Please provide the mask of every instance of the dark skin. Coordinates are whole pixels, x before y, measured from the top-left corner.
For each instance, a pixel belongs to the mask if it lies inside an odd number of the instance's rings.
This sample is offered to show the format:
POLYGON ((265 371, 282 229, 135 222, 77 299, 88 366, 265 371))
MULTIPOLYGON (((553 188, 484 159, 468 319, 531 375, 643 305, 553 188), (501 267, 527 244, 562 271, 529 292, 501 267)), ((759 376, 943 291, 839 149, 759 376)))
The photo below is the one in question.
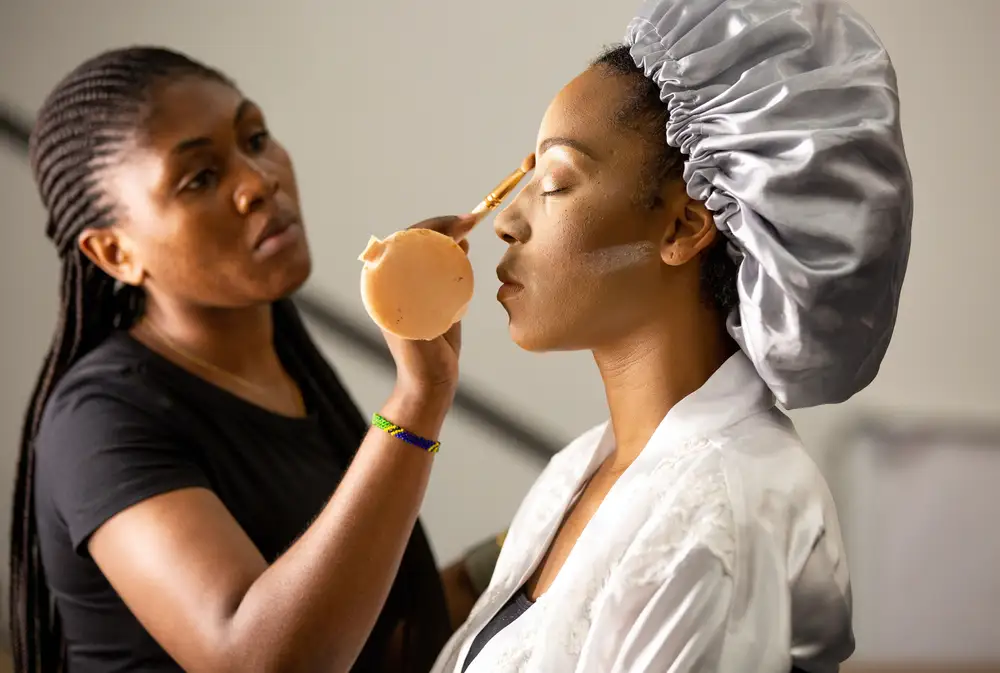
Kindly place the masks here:
MULTIPOLYGON (((268 410, 293 417, 305 414, 301 393, 282 365, 273 346, 271 303, 299 289, 312 268, 289 154, 268 134, 261 110, 229 85, 191 76, 164 84, 154 92, 150 113, 111 168, 101 173, 102 185, 117 211, 113 227, 83 232, 78 243, 86 255, 115 279, 145 289, 148 310, 132 331, 136 339, 200 377, 268 410), (277 224, 284 233, 261 242, 267 227, 277 224)), ((416 451, 384 433, 371 431, 329 503, 289 550, 270 566, 213 492, 192 488, 156 496, 119 513, 94 533, 88 544, 93 559, 140 622, 181 666, 190 671, 347 671, 356 659, 384 603, 418 513, 432 464, 432 454, 416 451)), ((447 334, 431 342, 408 342, 385 336, 397 364, 397 385, 380 413, 424 437, 438 437, 457 385, 460 329, 457 325, 447 334)), ((464 619, 469 588, 461 571, 453 567, 443 573, 453 615, 464 619)), ((450 235, 463 235, 474 221, 450 216, 419 223, 450 235)))
POLYGON ((541 564, 526 585, 530 597, 537 598, 549 589, 581 533, 620 475, 631 465, 671 407, 702 385, 734 351, 734 345, 725 333, 721 316, 701 298, 700 256, 715 241, 716 227, 705 205, 688 197, 682 179, 669 179, 658 185, 647 186, 654 145, 644 133, 663 133, 662 128, 633 127, 614 122, 621 102, 627 97, 628 81, 597 66, 584 72, 559 93, 544 116, 538 136, 536 171, 531 181, 496 221, 496 232, 509 246, 497 273, 509 286, 501 295, 513 339, 526 350, 591 350, 604 382, 616 444, 615 452, 597 470, 563 523, 541 564))

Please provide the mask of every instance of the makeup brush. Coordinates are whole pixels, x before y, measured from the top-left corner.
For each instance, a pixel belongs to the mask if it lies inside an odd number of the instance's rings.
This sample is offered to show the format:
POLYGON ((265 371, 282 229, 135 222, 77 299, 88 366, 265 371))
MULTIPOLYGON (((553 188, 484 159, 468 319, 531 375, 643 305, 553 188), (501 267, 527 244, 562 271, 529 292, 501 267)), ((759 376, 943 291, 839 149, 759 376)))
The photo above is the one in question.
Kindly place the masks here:
POLYGON ((444 333, 464 315, 474 291, 473 269, 465 252, 458 244, 478 222, 497 207, 535 165, 535 155, 531 154, 525 158, 520 167, 504 179, 472 212, 477 217, 469 221, 466 230, 449 236, 427 229, 409 229, 397 232, 383 240, 372 237, 359 258, 364 264, 361 275, 361 292, 363 305, 374 322, 385 331, 405 339, 416 340, 431 340, 444 333))
MULTIPOLYGON (((534 152, 523 160, 520 166, 497 185, 470 213, 479 216, 469 229, 483 219, 490 212, 496 209, 502 202, 516 187, 526 174, 534 169, 536 162, 534 152)), ((468 234, 468 230, 455 239, 460 240, 468 234)))

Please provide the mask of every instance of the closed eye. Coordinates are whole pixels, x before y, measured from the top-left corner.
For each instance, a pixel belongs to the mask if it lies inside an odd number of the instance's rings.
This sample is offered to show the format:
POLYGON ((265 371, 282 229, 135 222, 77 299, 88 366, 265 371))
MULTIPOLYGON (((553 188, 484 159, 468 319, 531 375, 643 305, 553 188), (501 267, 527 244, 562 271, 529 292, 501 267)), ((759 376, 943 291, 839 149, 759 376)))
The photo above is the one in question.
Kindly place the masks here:
POLYGON ((196 192, 207 188, 214 184, 217 178, 217 173, 214 169, 206 168, 195 174, 191 179, 184 183, 181 191, 190 192, 196 192))
POLYGON ((251 136, 248 143, 252 152, 257 153, 263 152, 266 149, 271 136, 267 130, 263 130, 251 136))

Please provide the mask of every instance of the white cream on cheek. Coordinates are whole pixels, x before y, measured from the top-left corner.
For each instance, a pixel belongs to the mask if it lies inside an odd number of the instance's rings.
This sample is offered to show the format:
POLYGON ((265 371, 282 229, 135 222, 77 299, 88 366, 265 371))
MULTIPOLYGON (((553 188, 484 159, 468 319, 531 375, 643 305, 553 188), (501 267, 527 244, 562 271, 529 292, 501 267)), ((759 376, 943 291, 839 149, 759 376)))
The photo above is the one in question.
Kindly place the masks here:
POLYGON ((620 272, 635 266, 639 266, 659 256, 657 246, 651 241, 638 241, 637 242, 615 245, 594 250, 583 253, 586 266, 597 274, 608 275, 620 272))

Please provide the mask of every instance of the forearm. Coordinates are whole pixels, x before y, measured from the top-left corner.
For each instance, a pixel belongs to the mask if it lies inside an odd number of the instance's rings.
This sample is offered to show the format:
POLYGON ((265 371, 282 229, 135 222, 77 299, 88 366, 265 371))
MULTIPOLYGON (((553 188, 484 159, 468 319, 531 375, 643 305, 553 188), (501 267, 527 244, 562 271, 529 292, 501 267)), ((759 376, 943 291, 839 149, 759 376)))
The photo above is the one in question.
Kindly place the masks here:
MULTIPOLYGON (((313 524, 291 548, 259 577, 245 594, 232 620, 232 641, 246 653, 255 670, 312 671, 347 671, 360 652, 386 599, 419 512, 430 473, 432 455, 380 431, 370 430, 335 494, 313 524)), ((437 438, 451 401, 449 394, 417 395, 396 391, 380 412, 385 418, 423 437, 437 438)))

